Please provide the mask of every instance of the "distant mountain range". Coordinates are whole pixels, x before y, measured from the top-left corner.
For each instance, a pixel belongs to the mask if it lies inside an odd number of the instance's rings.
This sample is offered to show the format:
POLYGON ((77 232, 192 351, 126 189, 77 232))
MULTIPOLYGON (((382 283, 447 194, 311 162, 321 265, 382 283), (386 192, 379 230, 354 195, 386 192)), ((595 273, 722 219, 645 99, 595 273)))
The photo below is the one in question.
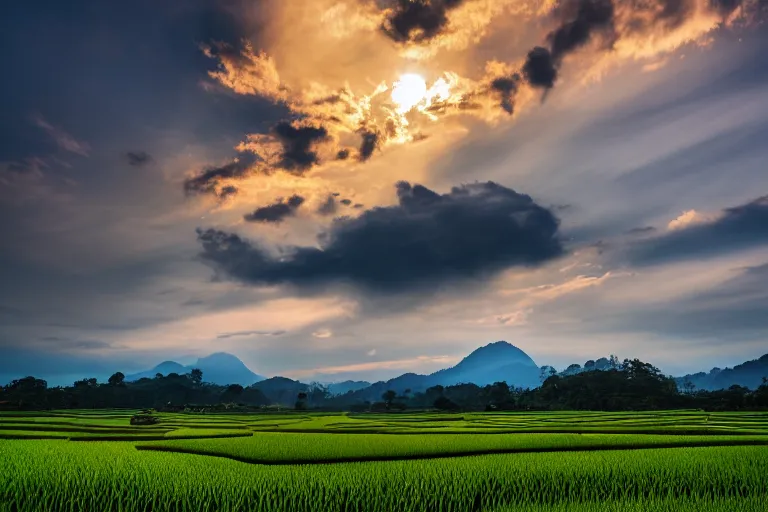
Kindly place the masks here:
POLYGON ((249 386, 265 379, 266 378, 253 372, 238 358, 231 354, 220 352, 198 359, 195 364, 185 366, 173 361, 166 361, 149 370, 126 376, 125 381, 134 381, 144 378, 153 378, 159 373, 165 376, 171 373, 184 374, 188 373, 194 368, 200 369, 203 373, 203 381, 221 385, 238 384, 245 386, 249 386))
MULTIPOLYGON (((427 375, 407 373, 386 381, 371 383, 364 381, 347 381, 328 384, 327 389, 334 395, 352 394, 350 398, 365 400, 378 400, 385 391, 392 390, 402 394, 407 391, 415 393, 436 385, 449 386, 465 383, 471 383, 482 386, 502 381, 513 387, 532 388, 540 385, 542 375, 555 370, 548 366, 539 367, 524 351, 505 341, 498 341, 476 349, 454 366, 427 375)), ((159 373, 165 375, 172 373, 185 374, 196 368, 202 369, 204 381, 221 385, 238 384, 246 387, 254 385, 273 401, 291 403, 299 392, 308 392, 310 385, 284 377, 273 377, 268 379, 253 372, 234 355, 221 352, 201 358, 194 364, 185 366, 174 361, 164 361, 150 370, 126 376, 126 381, 135 381, 144 378, 152 378, 159 373)), ((761 384, 763 376, 768 376, 768 353, 758 359, 725 369, 714 368, 708 373, 702 372, 675 378, 680 386, 687 381, 693 383, 697 389, 724 389, 736 384, 755 389, 761 384)), ((613 365, 607 358, 601 358, 595 361, 588 361, 582 366, 575 364, 562 371, 559 375, 570 375, 584 371, 610 369, 613 365)))
POLYGON ((730 368, 722 369, 715 367, 707 373, 702 372, 691 374, 676 378, 678 385, 683 386, 686 381, 692 383, 696 389, 710 390, 721 389, 726 389, 733 385, 738 385, 754 389, 761 385, 763 377, 768 377, 768 353, 758 359, 752 360, 730 368))

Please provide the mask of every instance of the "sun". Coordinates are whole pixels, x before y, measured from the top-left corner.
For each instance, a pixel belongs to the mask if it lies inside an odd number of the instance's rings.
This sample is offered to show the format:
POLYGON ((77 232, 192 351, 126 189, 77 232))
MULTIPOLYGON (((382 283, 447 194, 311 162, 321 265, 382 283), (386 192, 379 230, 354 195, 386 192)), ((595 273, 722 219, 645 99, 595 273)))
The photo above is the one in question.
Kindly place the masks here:
POLYGON ((427 96, 428 90, 426 82, 421 76, 417 74, 410 73, 401 75, 398 81, 393 84, 392 89, 391 97, 393 101, 397 106, 398 113, 406 113, 419 104, 427 96))

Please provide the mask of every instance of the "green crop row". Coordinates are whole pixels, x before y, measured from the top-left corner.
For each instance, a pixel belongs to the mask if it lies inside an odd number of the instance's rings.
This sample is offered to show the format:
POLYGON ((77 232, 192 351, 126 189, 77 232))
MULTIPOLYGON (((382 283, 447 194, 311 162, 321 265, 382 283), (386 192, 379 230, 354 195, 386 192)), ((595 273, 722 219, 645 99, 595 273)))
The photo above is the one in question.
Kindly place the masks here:
POLYGON ((0 478, 0 501, 6 510, 55 512, 65 510, 233 511, 237 510, 282 511, 458 511, 500 510, 504 507, 523 507, 528 510, 577 505, 586 507, 605 502, 634 503, 675 500, 687 503, 704 504, 735 500, 739 503, 760 503, 768 494, 768 447, 693 448, 500 455, 401 462, 378 462, 326 465, 272 466, 248 465, 225 459, 135 450, 127 443, 71 443, 64 441, 0 441, 0 460, 4 461, 0 478))
POLYGON ((450 434, 442 435, 419 434, 404 436, 395 436, 383 434, 363 434, 351 435, 300 433, 257 433, 250 437, 231 439, 174 440, 136 445, 138 449, 221 456, 245 462, 290 464, 366 460, 385 460, 452 456, 465 454, 593 450, 686 446, 730 446, 750 444, 768 445, 768 436, 690 436, 582 434, 517 434, 493 436, 483 435, 450 434))

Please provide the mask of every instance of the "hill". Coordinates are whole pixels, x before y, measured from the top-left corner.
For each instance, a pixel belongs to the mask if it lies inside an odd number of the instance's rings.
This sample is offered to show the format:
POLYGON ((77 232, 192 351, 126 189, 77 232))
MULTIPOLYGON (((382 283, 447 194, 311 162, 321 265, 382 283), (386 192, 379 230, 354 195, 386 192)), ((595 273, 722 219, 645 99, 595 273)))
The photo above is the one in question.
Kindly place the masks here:
POLYGON ((756 389, 761 385, 763 377, 768 377, 768 353, 759 358, 742 363, 731 368, 720 369, 716 367, 707 372, 701 372, 693 374, 689 374, 675 379, 679 387, 684 386, 686 382, 692 383, 696 389, 707 390, 711 390, 726 389, 734 385, 743 386, 752 389, 756 389))
POLYGON ((134 381, 144 378, 153 378, 159 373, 165 376, 172 373, 184 374, 189 372, 194 368, 199 368, 203 373, 203 381, 220 385, 239 384, 246 387, 260 381, 265 378, 253 372, 238 358, 231 354, 220 352, 198 359, 195 364, 185 366, 173 361, 166 361, 149 370, 126 376, 125 381, 134 381))
POLYGON ((439 385, 448 386, 464 383, 471 383, 482 386, 502 381, 513 387, 532 388, 540 384, 540 370, 530 356, 517 347, 505 341, 498 341, 476 349, 454 366, 428 375, 407 373, 387 381, 379 381, 366 388, 347 393, 346 399, 379 400, 384 391, 391 390, 399 393, 424 391, 428 388, 439 385))

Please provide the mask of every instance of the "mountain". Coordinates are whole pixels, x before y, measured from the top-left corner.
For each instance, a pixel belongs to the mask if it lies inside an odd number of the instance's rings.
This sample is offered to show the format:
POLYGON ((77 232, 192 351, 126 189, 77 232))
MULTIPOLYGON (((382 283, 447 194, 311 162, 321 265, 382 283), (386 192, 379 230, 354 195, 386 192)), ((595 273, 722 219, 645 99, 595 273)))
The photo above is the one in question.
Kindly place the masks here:
POLYGON ((143 378, 154 378, 157 372, 165 376, 171 373, 183 374, 188 373, 194 368, 199 368, 203 373, 203 381, 220 385, 237 384, 247 386, 265 380, 262 376, 255 374, 238 358, 231 354, 220 352, 198 359, 195 364, 185 366, 173 361, 166 361, 156 366, 150 370, 126 376, 125 381, 134 381, 143 378))
POLYGON ((391 390, 402 393, 408 390, 412 392, 420 392, 437 385, 448 386, 463 383, 471 383, 481 386, 504 380, 509 386, 528 388, 533 388, 540 384, 540 370, 534 361, 524 351, 505 341, 498 341, 479 348, 463 359, 455 366, 426 375, 407 373, 387 381, 379 381, 366 388, 351 392, 354 398, 365 400, 379 400, 384 391, 391 390))
POLYGON ((707 390, 727 389, 731 386, 736 385, 743 386, 752 389, 756 389, 761 385, 763 377, 768 377, 768 353, 757 359, 748 361, 730 368, 722 369, 718 368, 714 368, 707 373, 701 372, 693 374, 689 374, 675 379, 679 387, 683 387, 687 381, 692 383, 696 389, 707 390))
POLYGON ((263 380, 265 378, 252 372, 240 359, 231 354, 220 352, 215 353, 203 358, 198 359, 197 363, 189 368, 200 368, 203 372, 203 381, 219 384, 239 384, 243 386, 247 386, 263 380))
POLYGON ((125 381, 134 381, 143 378, 154 378, 159 373, 165 376, 171 373, 183 374, 188 372, 186 367, 174 361, 166 361, 159 364, 152 369, 126 376, 125 381))
POLYGON ((351 391, 355 391, 369 387, 372 383, 365 381, 356 381, 348 380, 342 382, 334 383, 330 383, 326 386, 329 392, 335 395, 341 395, 351 391))
POLYGON ((278 376, 262 380, 254 384, 253 387, 259 390, 274 404, 281 404, 285 406, 292 406, 296 401, 297 397, 300 392, 306 393, 310 390, 310 386, 306 384, 284 377, 278 376))
POLYGON ((428 381, 445 386, 454 384, 470 382, 482 386, 500 381, 506 381, 509 385, 517 387, 534 387, 539 385, 540 370, 534 361, 524 351, 505 341, 498 341, 479 348, 474 351, 453 367, 435 372, 429 376, 428 381))

